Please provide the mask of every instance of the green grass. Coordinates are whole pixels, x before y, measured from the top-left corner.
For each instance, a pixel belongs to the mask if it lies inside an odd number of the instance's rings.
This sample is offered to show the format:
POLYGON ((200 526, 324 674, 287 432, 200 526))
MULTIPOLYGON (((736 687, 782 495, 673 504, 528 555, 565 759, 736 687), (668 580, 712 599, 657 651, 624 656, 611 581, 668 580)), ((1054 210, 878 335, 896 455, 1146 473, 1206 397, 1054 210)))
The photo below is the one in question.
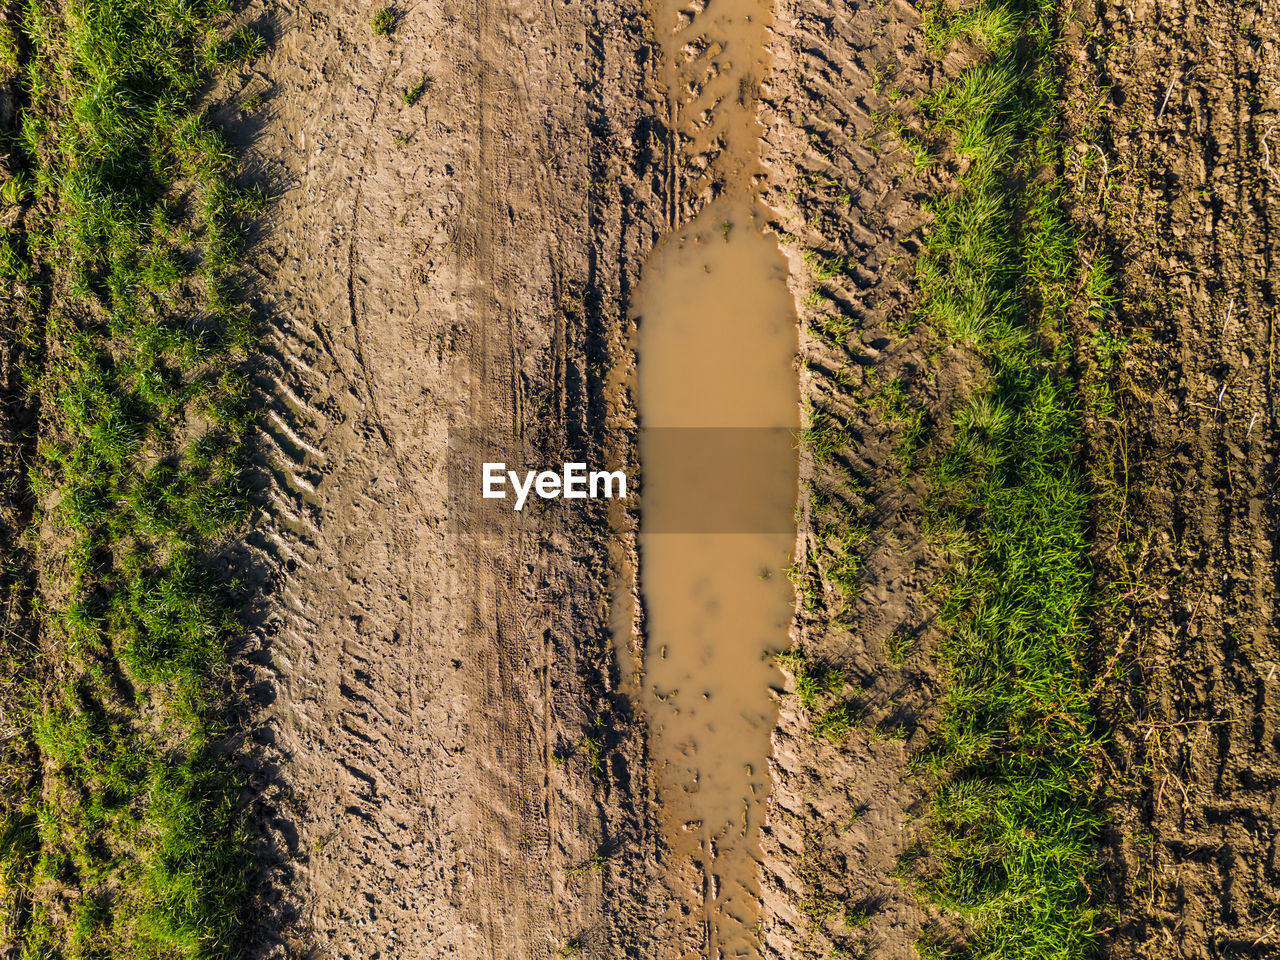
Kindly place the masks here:
POLYGON ((911 401, 906 384, 898 379, 882 384, 870 398, 870 404, 880 409, 885 422, 897 428, 896 441, 893 452, 901 470, 904 474, 915 466, 917 458, 927 443, 928 433, 924 409, 911 401))
POLYGON ((886 651, 889 664, 898 669, 904 665, 913 646, 913 639, 910 633, 899 628, 891 633, 886 644, 886 651))
POLYGON ((429 78, 423 74, 411 87, 406 88, 402 95, 402 100, 406 105, 411 107, 416 105, 421 100, 427 89, 429 84, 429 78))
POLYGON ((20 55, 18 39, 13 30, 8 24, 0 19, 0 80, 6 80, 16 75, 20 64, 20 55))
POLYGON ((924 22, 926 40, 935 52, 940 53, 954 40, 964 37, 995 58, 1004 58, 1023 31, 1025 9, 1012 4, 992 3, 971 3, 953 11, 940 4, 934 4, 924 22))
POLYGON ((864 908, 846 905, 843 916, 843 922, 846 927, 850 929, 866 929, 870 924, 870 917, 864 908))
POLYGON ((840 601, 839 609, 832 611, 832 619, 844 622, 852 612, 852 604, 861 592, 865 550, 871 539, 870 525, 867 517, 871 509, 863 498, 863 489, 854 481, 850 481, 832 495, 813 489, 809 496, 811 522, 820 545, 814 558, 826 583, 833 587, 840 601))
POLYGON ((382 37, 389 37, 394 31, 399 21, 399 16, 393 7, 388 6, 378 10, 370 17, 370 25, 374 35, 382 37))
POLYGON ((228 751, 229 645, 237 629, 234 598, 207 560, 245 519, 249 503, 241 476, 246 428, 246 380, 237 370, 253 333, 236 272, 244 220, 262 208, 262 194, 235 185, 234 152, 199 110, 198 93, 215 74, 259 53, 263 42, 253 31, 218 28, 230 9, 220 0, 74 0, 64 5, 30 2, 17 26, 26 99, 12 153, 30 206, 25 231, 0 259, 9 307, 19 319, 30 403, 39 413, 38 453, 29 477, 40 579, 41 650, 6 650, 16 677, 5 706, 23 717, 24 738, 4 756, 6 786, 0 798, 0 920, 22 958, 213 958, 233 956, 245 913, 248 866, 241 780, 228 751))
POLYGON ((599 733, 590 733, 584 735, 580 740, 578 746, 584 752, 588 768, 593 776, 599 777, 604 775, 604 747, 599 733))
POLYGON ((797 696, 802 706, 808 710, 816 710, 822 698, 836 695, 840 692, 847 681, 843 672, 829 665, 811 660, 801 651, 795 649, 775 655, 775 659, 779 666, 792 675, 797 696))
POLYGON ((840 744, 849 733, 861 726, 861 721, 853 705, 842 701, 813 717, 809 731, 812 736, 826 740, 833 744, 840 744))
POLYGON ((1090 801, 1097 736, 1088 706, 1085 660, 1091 575, 1085 538, 1087 497, 1074 454, 1081 430, 1074 385, 1062 374, 1069 357, 1062 329, 1076 289, 1078 238, 1061 210, 1058 179, 1043 172, 1060 168, 1053 5, 1042 2, 983 3, 951 16, 936 9, 927 21, 927 35, 940 45, 963 33, 987 47, 988 57, 922 101, 932 135, 970 162, 955 190, 932 203, 935 219, 918 264, 920 315, 945 336, 968 343, 985 361, 990 381, 955 415, 953 444, 930 467, 932 529, 952 560, 940 613, 945 635, 941 656, 949 679, 943 718, 927 760, 942 777, 934 799, 924 891, 937 905, 958 913, 969 933, 963 956, 988 960, 1074 960, 1094 955, 1096 911, 1089 892, 1098 868, 1095 846, 1100 816, 1090 801))
POLYGON ((797 648, 775 655, 776 663, 792 677, 798 701, 808 714, 810 735, 837 745, 843 741, 848 734, 861 725, 857 702, 864 692, 860 686, 854 686, 846 692, 846 688, 851 682, 844 670, 812 659, 797 648))

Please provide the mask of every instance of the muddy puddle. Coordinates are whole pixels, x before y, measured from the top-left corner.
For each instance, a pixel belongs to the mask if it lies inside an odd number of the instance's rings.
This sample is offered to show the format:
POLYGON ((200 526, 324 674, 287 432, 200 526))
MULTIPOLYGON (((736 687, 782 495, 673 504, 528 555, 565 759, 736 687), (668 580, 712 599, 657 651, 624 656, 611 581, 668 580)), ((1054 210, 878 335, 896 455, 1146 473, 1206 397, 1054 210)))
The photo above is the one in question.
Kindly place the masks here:
POLYGON ((661 243, 647 262, 634 306, 639 322, 638 394, 641 419, 642 498, 639 581, 647 625, 643 699, 650 719, 652 757, 662 793, 666 838, 678 864, 692 864, 701 885, 703 943, 690 957, 758 957, 758 835, 769 790, 768 759, 776 712, 769 688, 782 683, 771 654, 786 648, 795 597, 785 573, 794 544, 798 413, 795 310, 784 260, 773 238, 765 236, 751 181, 759 166, 753 91, 764 73, 763 50, 769 5, 741 0, 717 0, 699 14, 671 4, 657 12, 673 118, 687 167, 683 188, 693 196, 709 187, 716 198, 661 243))

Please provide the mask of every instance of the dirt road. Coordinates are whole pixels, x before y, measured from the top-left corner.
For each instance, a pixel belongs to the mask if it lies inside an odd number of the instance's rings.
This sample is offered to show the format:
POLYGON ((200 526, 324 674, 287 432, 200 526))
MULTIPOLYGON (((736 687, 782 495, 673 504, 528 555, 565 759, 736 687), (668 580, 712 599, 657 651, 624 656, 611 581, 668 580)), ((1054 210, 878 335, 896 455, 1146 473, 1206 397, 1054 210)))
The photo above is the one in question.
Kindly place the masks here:
POLYGON ((254 166, 280 194, 255 250, 270 324, 259 381, 272 398, 261 435, 264 523, 255 543, 274 569, 275 609, 263 631, 262 675, 269 748, 287 774, 277 798, 278 841, 297 863, 276 878, 287 890, 275 924, 296 915, 291 936, 323 957, 544 957, 578 944, 601 956, 653 956, 663 904, 650 886, 656 855, 642 725, 614 693, 607 631, 608 517, 580 510, 537 525, 493 524, 474 515, 479 491, 450 488, 451 471, 512 450, 553 463, 571 449, 592 458, 625 450, 629 410, 602 385, 624 354, 627 291, 661 220, 661 145, 653 131, 646 21, 639 7, 621 3, 585 10, 557 3, 482 3, 403 6, 390 37, 375 36, 365 7, 279 4, 262 15, 273 43, 241 94, 263 93, 265 105, 236 124, 254 166))

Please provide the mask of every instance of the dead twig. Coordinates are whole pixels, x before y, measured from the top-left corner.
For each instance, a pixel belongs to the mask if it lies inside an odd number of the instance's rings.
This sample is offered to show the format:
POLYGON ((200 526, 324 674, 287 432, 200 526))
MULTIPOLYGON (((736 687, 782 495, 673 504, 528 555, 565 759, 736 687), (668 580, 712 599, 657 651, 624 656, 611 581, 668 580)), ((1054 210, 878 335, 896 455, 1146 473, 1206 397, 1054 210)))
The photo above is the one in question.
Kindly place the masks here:
POLYGON ((1167 88, 1157 118, 1157 123, 1163 116, 1166 108, 1169 101, 1172 90, 1180 78, 1180 73, 1176 69, 1174 75, 1167 88))
POLYGON ((1271 154, 1269 140, 1276 126, 1276 121, 1272 121, 1268 126, 1260 138, 1260 143, 1263 153, 1263 168, 1276 185, 1280 187, 1280 173, 1273 169, 1271 162, 1271 154))
POLYGON ((1081 160, 1080 190, 1083 192, 1088 172, 1084 162, 1090 152, 1096 150, 1101 159, 1103 168, 1101 182, 1099 187, 1098 200, 1100 204, 1106 193, 1109 176, 1109 163, 1106 155, 1101 146, 1095 143, 1090 143, 1081 160))
POLYGON ((1226 719, 1203 719, 1167 722, 1143 721, 1135 724, 1136 727, 1147 730, 1149 733, 1156 730, 1195 726, 1200 724, 1213 725, 1233 724, 1237 720, 1230 718, 1226 719))
POLYGON ((1213 410, 1216 413, 1221 407, 1222 401, 1230 381, 1230 377, 1227 377, 1223 382, 1215 403, 1213 410))
POLYGON ((1182 629, 1188 632, 1192 623, 1193 623, 1197 616, 1203 600, 1209 588, 1206 586, 1201 592, 1191 615, 1187 622, 1182 629))
POLYGON ((1088 696, 1090 700, 1100 689, 1105 682, 1121 655, 1126 645, 1136 632, 1136 626, 1132 626, 1122 638, 1110 660, 1091 689, 1088 696))

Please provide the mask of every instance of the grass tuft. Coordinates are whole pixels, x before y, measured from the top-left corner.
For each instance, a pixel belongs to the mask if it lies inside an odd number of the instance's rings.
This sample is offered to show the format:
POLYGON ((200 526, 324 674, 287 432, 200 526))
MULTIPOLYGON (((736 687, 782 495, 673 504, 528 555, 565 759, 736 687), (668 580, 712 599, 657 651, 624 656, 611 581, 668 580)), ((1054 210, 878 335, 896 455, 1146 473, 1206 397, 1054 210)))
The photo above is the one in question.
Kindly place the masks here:
POLYGON ((776 655, 775 660, 781 668, 792 675, 797 697, 804 708, 811 711, 816 710, 821 698, 838 694, 846 682, 845 674, 834 667, 811 660, 799 650, 794 649, 776 655))
POLYGON ((399 15, 393 7, 389 6, 378 9, 370 18, 370 26, 375 35, 381 37, 388 37, 392 35, 399 22, 399 15))
POLYGON ((406 105, 411 107, 420 102, 426 91, 430 83, 429 77, 423 75, 410 87, 405 89, 402 95, 402 100, 406 105))

